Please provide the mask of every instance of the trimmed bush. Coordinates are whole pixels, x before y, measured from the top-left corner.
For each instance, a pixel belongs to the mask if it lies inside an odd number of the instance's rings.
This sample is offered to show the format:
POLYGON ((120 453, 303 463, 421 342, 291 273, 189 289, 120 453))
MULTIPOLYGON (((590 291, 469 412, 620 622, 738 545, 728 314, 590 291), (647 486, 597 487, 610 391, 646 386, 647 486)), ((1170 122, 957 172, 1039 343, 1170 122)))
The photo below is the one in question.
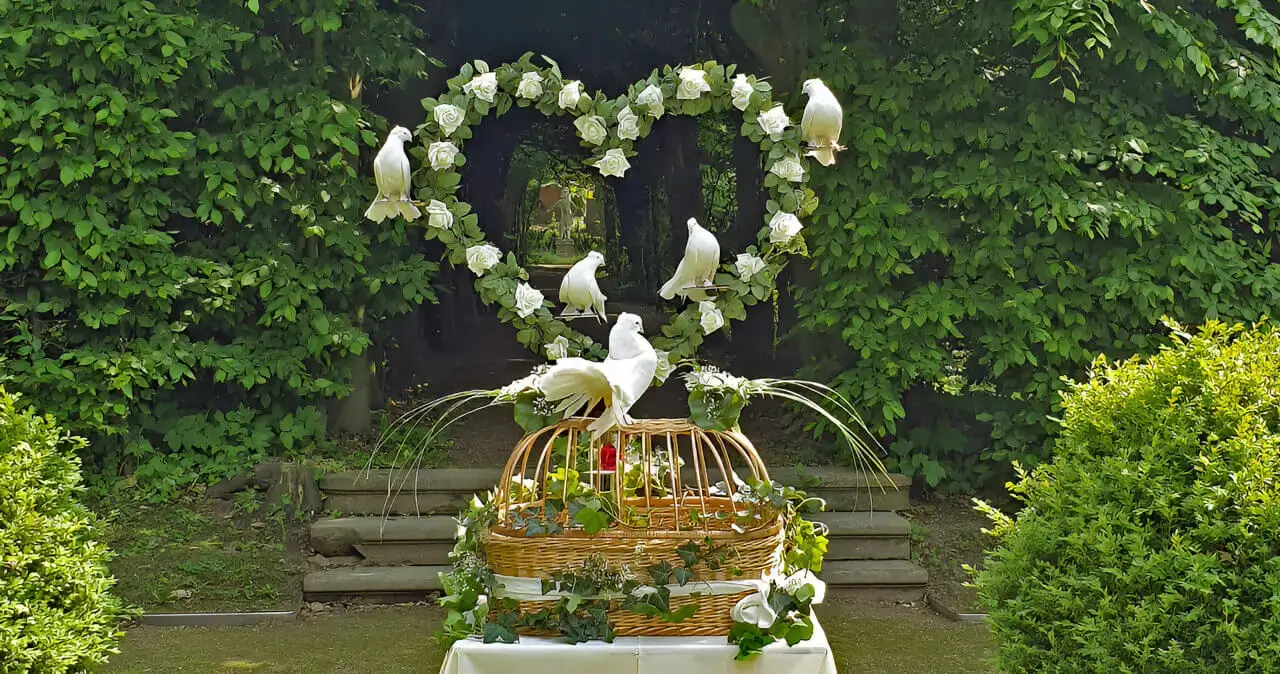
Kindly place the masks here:
POLYGON ((1021 476, 1012 489, 1025 507, 1013 520, 980 503, 993 518, 999 542, 975 580, 998 641, 1001 672, 1280 672, 1280 331, 1266 324, 1251 330, 1211 323, 1193 337, 1174 327, 1178 342, 1151 357, 1111 365, 1100 359, 1090 380, 1070 386, 1053 461, 1021 476))
POLYGON ((83 670, 114 653, 122 605, 109 591, 114 582, 107 570, 108 549, 95 539, 97 520, 76 498, 82 490, 78 452, 85 442, 62 431, 52 418, 17 408, 18 397, 0 389, 0 672, 52 673, 83 670))

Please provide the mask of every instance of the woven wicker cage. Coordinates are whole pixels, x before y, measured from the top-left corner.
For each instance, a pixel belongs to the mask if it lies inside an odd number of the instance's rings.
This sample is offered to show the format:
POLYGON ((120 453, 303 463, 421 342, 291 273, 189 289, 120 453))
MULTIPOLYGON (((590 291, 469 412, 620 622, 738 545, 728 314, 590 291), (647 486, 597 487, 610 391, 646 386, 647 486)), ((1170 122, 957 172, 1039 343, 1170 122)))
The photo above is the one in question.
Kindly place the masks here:
MULTIPOLYGON (((643 420, 620 428, 593 442, 587 428, 592 419, 572 418, 523 437, 507 463, 496 494, 497 520, 483 536, 488 567, 496 574, 526 578, 548 578, 552 573, 580 566, 590 555, 600 555, 612 569, 627 566, 635 572, 665 560, 674 566, 682 565, 676 550, 690 541, 727 546, 731 562, 713 570, 700 563, 693 570, 698 580, 738 580, 762 577, 780 567, 784 529, 781 512, 765 511, 745 520, 735 494, 751 480, 769 481, 767 470, 751 442, 739 432, 706 431, 683 419, 643 420), (609 528, 590 534, 577 524, 563 505, 588 488, 607 503, 612 515, 609 528), (531 536, 526 528, 530 514, 547 514, 547 500, 558 502, 556 532, 531 536)), ((728 612, 744 593, 672 599, 673 609, 691 601, 700 604, 695 616, 676 625, 630 612, 610 611, 616 633, 622 636, 724 635, 732 625, 728 612)), ((538 611, 545 602, 521 602, 522 611, 538 611)))

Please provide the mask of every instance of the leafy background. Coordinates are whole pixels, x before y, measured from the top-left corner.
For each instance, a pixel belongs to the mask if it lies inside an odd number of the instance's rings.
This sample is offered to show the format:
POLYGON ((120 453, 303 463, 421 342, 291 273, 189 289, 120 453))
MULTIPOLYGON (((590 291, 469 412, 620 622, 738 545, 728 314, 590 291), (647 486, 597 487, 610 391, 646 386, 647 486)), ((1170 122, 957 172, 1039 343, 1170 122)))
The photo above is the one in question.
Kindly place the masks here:
MULTIPOLYGON (((367 167, 390 118, 412 126, 422 119, 421 98, 438 93, 463 61, 510 62, 526 51, 546 53, 593 87, 616 92, 661 64, 715 60, 768 76, 777 98, 798 111, 802 78, 820 75, 844 101, 846 154, 810 180, 823 199, 805 228, 813 269, 794 264, 779 284, 791 292, 752 308, 731 346, 746 365, 791 370, 835 385, 854 400, 890 449, 890 466, 946 491, 1002 485, 1012 458, 1031 464, 1044 458, 1062 378, 1083 375, 1093 357, 1149 352, 1166 341, 1161 315, 1194 325, 1207 319, 1252 320, 1272 310, 1280 293, 1275 241, 1280 29, 1273 8, 1257 0, 1161 4, 1022 0, 1009 4, 899 0, 674 0, 626 5, 569 0, 553 3, 327 0, 306 3, 113 0, 95 3, 17 0, 0 24, 0 336, 4 383, 88 438, 98 475, 127 475, 158 496, 233 472, 265 456, 307 450, 332 431, 366 424, 385 384, 370 373, 408 368, 402 318, 433 326, 431 354, 461 348, 479 313, 466 269, 436 268, 442 252, 413 228, 368 226, 358 217, 373 194, 367 167)), ((673 119, 655 131, 607 207, 637 295, 650 294, 670 264, 686 214, 712 212, 727 250, 743 249, 762 219, 760 152, 746 142, 701 144, 698 122, 673 119), (733 209, 720 180, 709 197, 699 176, 707 166, 734 174, 733 209)), ((476 137, 460 183, 490 241, 500 240, 512 151, 527 139, 530 118, 511 113, 476 137)))

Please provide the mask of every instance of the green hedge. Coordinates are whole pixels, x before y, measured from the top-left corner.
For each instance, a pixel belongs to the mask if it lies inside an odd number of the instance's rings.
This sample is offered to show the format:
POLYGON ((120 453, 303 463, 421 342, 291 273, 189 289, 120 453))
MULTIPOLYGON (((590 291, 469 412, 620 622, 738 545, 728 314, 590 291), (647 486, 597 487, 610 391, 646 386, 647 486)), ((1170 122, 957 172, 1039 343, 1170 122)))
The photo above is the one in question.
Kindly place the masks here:
POLYGON ((0 381, 90 440, 94 456, 108 474, 133 474, 145 490, 165 497, 198 480, 212 481, 298 446, 306 446, 326 431, 322 404, 347 393, 351 358, 369 350, 382 320, 434 300, 431 284, 438 266, 413 245, 422 235, 399 219, 373 227, 361 215, 376 192, 369 170, 389 123, 360 105, 360 99, 413 79, 424 64, 408 5, 370 0, 76 0, 13 0, 0 21, 0 199, 0 381))
POLYGON ((976 580, 997 639, 1002 672, 1280 672, 1280 330, 1267 324, 1253 331, 1215 323, 1148 358, 1111 365, 1100 361, 1091 380, 1073 386, 1062 402, 1065 409, 1054 460, 1022 476, 1013 491, 1025 506, 1015 520, 996 515, 999 546, 989 556, 976 580))
POLYGON ((898 2, 867 6, 842 0, 825 0, 825 43, 807 67, 840 94, 846 114, 843 138, 849 149, 831 169, 813 166, 812 186, 824 192, 819 209, 805 228, 815 270, 796 290, 812 363, 808 376, 835 385, 861 408, 869 423, 889 435, 890 468, 918 477, 918 482, 961 491, 1004 484, 1011 459, 1031 464, 1050 455, 1049 431, 1063 376, 1079 379, 1100 352, 1116 359, 1155 351, 1163 341, 1161 316, 1196 325, 1211 319, 1252 323, 1275 308, 1280 289, 1275 213, 1280 213, 1280 118, 1275 113, 1280 74, 1271 64, 1277 54, 1276 3, 1259 0, 1191 4, 1174 13, 1144 2, 1039 0, 930 6, 898 2))
POLYGON ((122 612, 119 600, 109 593, 114 582, 107 569, 108 549, 94 538, 99 522, 77 499, 82 489, 77 451, 85 442, 60 430, 53 418, 18 409, 18 397, 0 389, 0 672, 55 672, 80 671, 95 663, 103 662, 116 646, 122 612))

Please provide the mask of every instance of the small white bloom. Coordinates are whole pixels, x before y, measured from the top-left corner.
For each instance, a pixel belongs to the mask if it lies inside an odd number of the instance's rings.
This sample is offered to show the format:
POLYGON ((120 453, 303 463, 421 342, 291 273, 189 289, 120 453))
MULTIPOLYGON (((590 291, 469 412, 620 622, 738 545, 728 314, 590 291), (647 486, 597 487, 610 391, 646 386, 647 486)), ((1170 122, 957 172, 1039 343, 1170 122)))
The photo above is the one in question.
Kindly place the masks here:
POLYGON ((650 84, 637 96, 636 101, 637 105, 643 106, 648 115, 655 118, 660 118, 664 112, 664 96, 662 90, 656 85, 650 84))
POLYGON ((656 350, 657 361, 657 367, 655 371, 655 377, 659 383, 665 382, 672 372, 673 367, 670 361, 670 354, 668 351, 656 350))
POLYGON ((737 256, 735 265, 740 277, 742 281, 748 281, 754 276, 758 274, 765 269, 766 264, 762 258, 748 253, 742 253, 737 256))
POLYGON ((465 121, 465 112, 460 108, 451 104, 442 104, 436 106, 433 112, 433 116, 435 120, 439 125, 444 135, 449 136, 453 134, 465 121))
POLYGON ((709 92, 711 88, 707 78, 707 73, 701 69, 686 67, 679 72, 680 82, 676 94, 676 99, 687 100, 698 99, 703 92, 709 92))
POLYGON ((540 375, 536 372, 514 381, 501 388, 498 396, 498 400, 503 401, 508 401, 513 399, 523 392, 537 389, 540 379, 540 375))
POLYGON ((598 160, 591 164, 597 168, 603 176, 612 176, 620 178, 624 177, 625 172, 630 168, 630 165, 621 149, 615 148, 609 150, 598 160))
POLYGON ((747 596, 740 600, 731 611, 731 618, 736 622, 752 624, 763 630, 770 628, 777 618, 777 614, 771 607, 766 593, 762 591, 747 596))
POLYGON ((746 74, 737 74, 734 80, 731 89, 732 105, 741 111, 745 111, 749 104, 751 96, 754 92, 754 88, 747 78, 746 74))
POLYGON ((583 140, 593 145, 598 145, 602 144, 608 135, 603 118, 595 115, 579 117, 573 122, 583 140))
POLYGON ((544 349, 548 359, 554 361, 567 357, 570 344, 567 338, 562 335, 556 337, 553 341, 544 345, 544 349))
POLYGON ((496 247, 489 244, 480 244, 466 248, 466 260, 469 268, 476 276, 481 276, 499 262, 501 258, 501 251, 496 247))
POLYGON ((778 104, 767 111, 762 112, 758 115, 757 120, 763 131, 768 135, 771 140, 776 141, 780 140, 786 128, 792 124, 782 105, 778 104))
POLYGON ((770 242, 777 244, 785 244, 795 237, 802 230, 802 224, 794 214, 778 211, 773 215, 769 224, 770 234, 770 242))
POLYGON ((517 315, 523 318, 527 318, 539 309, 545 301, 543 294, 538 290, 532 287, 525 282, 521 282, 517 287, 515 294, 515 308, 517 315))
POLYGON ((564 85, 558 95, 558 104, 561 109, 570 110, 576 109, 582 96, 581 81, 573 80, 564 85))
POLYGON ((438 141, 430 144, 428 148, 428 156, 432 169, 437 170, 442 170, 453 167, 456 156, 459 154, 459 149, 453 142, 447 141, 438 141))
POLYGON ((639 138, 638 117, 628 106, 619 111, 617 118, 618 124, 617 135, 620 139, 633 140, 639 138))
POLYGON ((699 303, 700 321, 700 325, 704 331, 704 334, 710 334, 724 326, 724 318, 722 312, 718 309, 713 301, 706 300, 699 303))
POLYGON ((825 597, 826 584, 807 569, 801 569, 791 575, 776 581, 779 588, 786 593, 794 596, 804 585, 812 585, 814 590, 813 604, 821 604, 825 597))
POLYGON ((537 99, 543 94, 543 79, 539 73, 531 71, 523 73, 516 92, 517 97, 528 99, 537 99))
POLYGON ((769 171, 789 182, 802 182, 804 179, 805 170, 803 165, 799 159, 794 157, 787 157, 776 161, 769 171))
POLYGON ((498 88, 496 73, 492 72, 488 72, 475 75, 472 80, 463 85, 463 92, 472 95, 486 102, 492 103, 498 88))
POLYGON ((434 227, 442 229, 450 229, 454 221, 454 216, 450 210, 448 205, 438 200, 433 199, 428 204, 426 210, 428 214, 428 225, 434 227))

